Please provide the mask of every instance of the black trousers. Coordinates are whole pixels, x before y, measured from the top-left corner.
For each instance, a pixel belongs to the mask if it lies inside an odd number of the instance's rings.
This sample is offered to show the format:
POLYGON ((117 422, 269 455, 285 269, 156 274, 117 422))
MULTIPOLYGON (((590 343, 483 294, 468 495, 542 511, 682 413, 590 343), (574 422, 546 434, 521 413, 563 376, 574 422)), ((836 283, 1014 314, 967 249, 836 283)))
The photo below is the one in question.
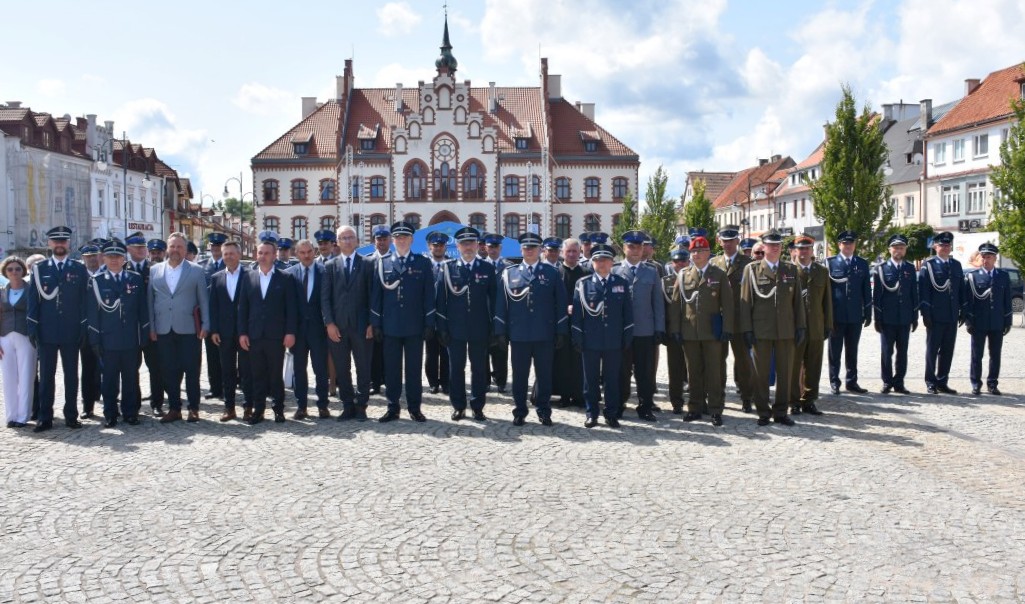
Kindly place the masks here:
POLYGON ((370 378, 372 387, 378 391, 385 382, 384 357, 384 349, 383 342, 378 342, 375 340, 372 345, 372 353, 370 378))
POLYGON ((283 413, 285 392, 283 377, 284 356, 285 350, 280 339, 251 339, 249 353, 253 384, 254 414, 259 415, 265 411, 268 396, 272 397, 272 408, 275 413, 283 413))
POLYGON ((449 372, 448 383, 450 387, 450 402, 455 410, 465 410, 467 406, 466 385, 465 375, 467 359, 469 359, 471 374, 471 397, 469 403, 471 409, 475 411, 482 411, 484 407, 488 388, 488 341, 479 341, 452 340, 447 350, 449 357, 449 372))
POLYGON ((370 386, 372 381, 372 360, 377 348, 377 342, 365 338, 365 329, 347 328, 341 331, 341 341, 337 343, 329 341, 328 343, 336 371, 336 379, 338 383, 343 410, 352 409, 355 404, 365 408, 368 403, 370 386), (352 368, 355 364, 356 379, 354 388, 352 377, 352 368))
POLYGON ((632 341, 630 351, 623 355, 623 362, 620 374, 620 384, 621 402, 623 406, 630 396, 630 381, 632 373, 637 385, 638 413, 650 412, 653 406, 654 384, 652 369, 655 361, 655 341, 654 336, 635 336, 632 341))
POLYGON ((508 343, 507 345, 496 347, 489 347, 490 368, 489 380, 499 387, 504 388, 508 382, 509 348, 508 343))
POLYGON ((513 413, 514 417, 526 417, 528 413, 527 401, 528 395, 528 381, 531 365, 533 365, 536 383, 536 397, 534 402, 538 418, 551 417, 551 390, 553 363, 555 348, 554 340, 536 342, 511 342, 513 372, 512 391, 515 407, 513 413))
POLYGON ((552 390, 553 395, 570 400, 575 403, 585 403, 584 388, 583 364, 581 355, 571 345, 567 345, 555 351, 555 362, 552 390))
POLYGON ((911 326, 910 325, 882 325, 880 334, 881 346, 881 378, 884 385, 889 385, 895 388, 903 388, 907 367, 907 353, 911 326), (894 351, 896 359, 894 363, 894 351))
POLYGON ((223 385, 222 368, 218 351, 210 336, 204 338, 204 348, 205 352, 208 378, 211 394, 219 398, 223 398, 223 385))
POLYGON ((326 409, 328 405, 329 378, 327 363, 327 339, 303 338, 296 339, 296 344, 291 349, 293 357, 294 375, 294 391, 298 409, 306 409, 308 404, 308 394, 309 388, 307 366, 312 365, 315 377, 315 393, 317 397, 317 407, 326 409))
POLYGON ((92 413, 96 402, 100 400, 101 393, 100 388, 101 380, 100 363, 88 342, 86 338, 80 348, 81 378, 81 388, 84 413, 92 413))
POLYGON ((934 321, 927 331, 925 381, 926 385, 931 387, 942 386, 947 386, 958 328, 956 322, 944 322, 940 323, 934 321))
MULTIPOLYGON (((164 399, 163 381, 162 378, 158 344, 150 341, 145 344, 142 348, 142 354, 139 360, 140 364, 144 361, 147 367, 149 375, 150 404, 154 409, 163 405, 164 399)), ((141 386, 140 384, 139 398, 141 403, 141 386)))
POLYGON ((66 420, 77 419, 78 371, 79 341, 60 344, 48 344, 40 343, 38 347, 39 359, 39 394, 40 402, 37 418, 40 423, 49 423, 53 421, 54 410, 57 361, 59 354, 64 378, 64 402, 63 415, 66 420))
POLYGON ((841 351, 843 352, 846 371, 844 382, 847 386, 858 383, 858 371, 857 364, 859 344, 863 327, 862 322, 857 323, 835 323, 829 337, 828 352, 829 376, 830 384, 837 387, 841 384, 839 376, 841 351))
POLYGON ((389 412, 398 413, 400 409, 400 397, 404 384, 407 407, 410 413, 419 412, 421 408, 422 396, 422 381, 420 374, 424 346, 422 335, 396 337, 384 335, 385 374, 386 394, 389 412))
POLYGON ((440 386, 446 388, 449 386, 450 361, 448 350, 440 344, 436 336, 425 341, 425 355, 424 368, 428 382, 431 387, 440 386))
POLYGON ((240 347, 236 338, 225 338, 217 348, 221 370, 222 380, 222 391, 226 409, 233 409, 236 404, 236 396, 240 387, 243 394, 244 406, 251 407, 253 403, 252 378, 249 354, 240 347))
POLYGON ((620 348, 611 350, 584 350, 581 356, 581 365, 584 378, 583 386, 587 416, 591 417, 596 419, 600 413, 600 403, 602 388, 606 394, 604 414, 606 418, 618 418, 621 414, 621 402, 617 394, 621 391, 620 381, 623 356, 620 348))
POLYGON ((973 387, 981 388, 982 380, 982 357, 988 345, 989 362, 986 383, 987 387, 994 388, 998 386, 1001 363, 1001 355, 1003 335, 1002 330, 990 331, 983 331, 977 330, 971 336, 970 380, 973 387))
POLYGON ((181 384, 184 376, 188 409, 198 412, 200 395, 199 366, 201 355, 201 343, 195 334, 178 334, 172 331, 167 334, 159 335, 157 343, 162 366, 163 389, 171 410, 180 411, 182 406, 181 393, 181 384))
POLYGON ((103 351, 102 364, 103 416, 108 420, 115 419, 118 412, 116 401, 120 387, 121 394, 120 413, 126 419, 137 418, 140 406, 140 401, 138 397, 139 387, 139 360, 140 352, 137 350, 103 351))

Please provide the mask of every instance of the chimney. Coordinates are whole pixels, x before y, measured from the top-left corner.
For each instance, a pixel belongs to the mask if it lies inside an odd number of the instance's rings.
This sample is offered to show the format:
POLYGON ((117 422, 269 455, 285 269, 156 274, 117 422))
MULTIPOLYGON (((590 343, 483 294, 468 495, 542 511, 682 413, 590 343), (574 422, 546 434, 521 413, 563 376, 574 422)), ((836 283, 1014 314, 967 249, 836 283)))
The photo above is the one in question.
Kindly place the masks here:
POLYGON ((968 96, 978 88, 980 84, 980 79, 965 79, 965 96, 968 96))
POLYGON ((353 78, 352 59, 346 59, 344 63, 344 68, 343 75, 339 76, 336 76, 336 100, 342 100, 350 93, 353 85, 353 78))
POLYGON ((771 162, 773 163, 778 162, 782 159, 780 154, 775 154, 771 156, 770 161, 771 162))
POLYGON ((586 117, 592 121, 594 121, 595 117, 595 103, 584 103, 580 102, 582 103, 578 103, 578 107, 581 113, 586 117))
POLYGON ((316 97, 301 97, 302 109, 302 119, 304 119, 316 111, 317 107, 317 102, 316 97))
POLYGON ((920 102, 920 110, 921 132, 925 133, 932 124, 933 119, 932 104, 932 99, 922 99, 920 102))
POLYGON ((113 137, 114 133, 113 129, 114 127, 114 122, 109 120, 104 122, 106 131, 108 137, 113 137))
POLYGON ((7 107, 11 109, 17 109, 21 107, 21 102, 19 101, 8 101, 7 103, 7 107))
POLYGON ((548 78, 549 99, 562 99, 561 88, 561 75, 551 74, 548 78))
POLYGON ((495 82, 489 82, 489 111, 493 114, 497 113, 498 109, 498 102, 497 91, 495 82))
POLYGON ((403 102, 402 95, 403 85, 400 83, 396 83, 396 87, 394 104, 394 108, 395 112, 400 113, 403 109, 403 102))
POLYGON ((344 76, 336 75, 336 100, 341 100, 344 96, 345 85, 344 80, 344 76))
POLYGON ((93 147, 98 143, 97 139, 96 114, 86 114, 86 121, 87 123, 85 129, 87 147, 91 149, 93 147))
POLYGON ((894 119, 893 108, 893 104, 882 104, 884 121, 893 121, 894 119))

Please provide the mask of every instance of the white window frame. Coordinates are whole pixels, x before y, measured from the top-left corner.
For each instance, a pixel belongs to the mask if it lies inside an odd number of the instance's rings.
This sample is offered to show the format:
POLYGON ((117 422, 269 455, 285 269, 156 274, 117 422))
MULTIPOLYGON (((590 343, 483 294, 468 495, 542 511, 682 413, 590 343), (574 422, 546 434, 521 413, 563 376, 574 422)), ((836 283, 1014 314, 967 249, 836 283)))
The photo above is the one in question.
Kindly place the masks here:
POLYGON ((905 217, 909 218, 913 218, 915 215, 915 197, 912 195, 906 195, 904 199, 905 205, 905 217))
POLYGON ((952 160, 954 163, 961 162, 965 161, 965 138, 955 139, 953 142, 953 147, 952 160))
POLYGON ((99 217, 104 217, 105 207, 105 186, 97 189, 98 196, 98 200, 97 209, 99 217))
POLYGON ((973 150, 974 158, 982 158, 988 156, 988 133, 981 134, 973 135, 973 150), (985 146, 985 150, 980 150, 981 146, 985 146))
POLYGON ((941 187, 942 215, 947 216, 960 214, 960 199, 961 191, 960 185, 948 185, 941 187))
POLYGON ((946 142, 939 142, 933 144, 933 165, 939 166, 946 164, 946 142))
POLYGON ((988 200, 987 181, 983 180, 981 181, 967 182, 965 186, 966 190, 966 199, 967 203, 966 210, 967 214, 985 214, 989 208, 988 200))

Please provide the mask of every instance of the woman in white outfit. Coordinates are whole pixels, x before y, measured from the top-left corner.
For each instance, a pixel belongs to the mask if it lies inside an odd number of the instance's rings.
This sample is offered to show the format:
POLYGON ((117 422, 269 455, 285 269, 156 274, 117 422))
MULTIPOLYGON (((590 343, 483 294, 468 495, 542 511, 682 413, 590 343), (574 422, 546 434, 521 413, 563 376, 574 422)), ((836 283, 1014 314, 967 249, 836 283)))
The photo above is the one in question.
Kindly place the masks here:
POLYGON ((27 309, 29 283, 26 281, 27 265, 22 259, 11 256, 0 262, 0 273, 10 282, 0 288, 0 373, 3 377, 5 409, 8 428, 25 427, 31 410, 37 357, 36 350, 28 336, 27 309))

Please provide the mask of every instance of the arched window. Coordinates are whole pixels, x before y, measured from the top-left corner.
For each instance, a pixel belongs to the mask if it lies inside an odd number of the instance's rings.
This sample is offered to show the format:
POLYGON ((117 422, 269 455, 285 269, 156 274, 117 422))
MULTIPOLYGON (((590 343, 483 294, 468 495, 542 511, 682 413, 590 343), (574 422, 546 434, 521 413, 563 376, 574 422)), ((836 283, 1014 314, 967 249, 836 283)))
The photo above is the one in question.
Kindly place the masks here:
POLYGON ((484 199, 485 182, 484 170, 477 162, 470 162, 463 168, 463 199, 484 199))
POLYGON ((506 237, 510 237, 514 238, 519 236, 521 234, 520 217, 518 214, 508 214, 504 217, 503 226, 503 235, 506 237))
POLYGON ((298 201, 307 201, 307 181, 304 179, 296 179, 291 182, 291 198, 293 202, 298 201))
POLYGON ((292 220, 292 236, 293 240, 297 241, 308 238, 308 220, 304 217, 294 217, 292 220))
POLYGON ((615 231, 618 227, 619 224, 622 217, 622 214, 614 214, 612 217, 612 230, 615 231))
POLYGON ((571 237, 572 230, 571 227, 571 217, 567 214, 560 214, 555 217, 555 236, 565 240, 571 237))
POLYGON ((375 176, 370 178, 370 195, 371 199, 377 199, 384 198, 385 194, 385 178, 381 176, 375 176))
POLYGON ((541 180, 540 176, 534 175, 532 177, 532 185, 531 194, 535 200, 539 200, 541 197, 541 180))
POLYGON ((333 216, 323 216, 320 220, 320 230, 329 230, 334 232, 336 228, 336 218, 333 216))
POLYGON ((469 226, 479 231, 483 234, 486 229, 486 215, 482 213, 474 213, 469 216, 469 226))
POLYGON ((415 228, 413 229, 419 230, 421 226, 421 216, 415 213, 411 213, 405 215, 403 219, 411 224, 415 228))
POLYGON ((612 192, 614 200, 619 201, 628 194, 628 182, 626 178, 621 177, 613 178, 612 185, 612 192))
POLYGON ((540 227, 541 223, 541 215, 537 213, 533 213, 529 216, 530 220, 528 226, 528 230, 531 232, 540 233, 541 231, 540 227))
POLYGON ((514 198, 519 197, 520 180, 518 176, 506 176, 504 179, 505 186, 504 191, 505 196, 514 198))
POLYGON ((571 193, 570 184, 570 179, 565 177, 556 178, 555 185, 555 194, 558 199, 564 201, 569 201, 571 193))
POLYGON ((601 229, 601 223, 600 216, 596 214, 587 214, 584 219, 584 230, 589 232, 600 231, 601 229))
POLYGON ((456 198, 456 190, 457 184, 455 171, 451 170, 448 162, 442 162, 439 168, 434 170, 434 192, 433 190, 434 199, 445 200, 456 198))
POLYGON ((386 216, 383 214, 377 213, 371 215, 370 220, 371 229, 372 228, 377 226, 386 224, 386 216))
POLYGON ((272 216, 268 216, 264 218, 264 230, 271 230, 276 232, 280 232, 280 222, 279 218, 272 216))
POLYGON ((585 198, 588 200, 598 200, 600 193, 600 180, 596 177, 589 177, 585 179, 585 198))
POLYGON ((263 201, 268 202, 277 202, 279 199, 279 184, 277 180, 265 180, 263 183, 263 201))
POLYGON ((426 184, 424 170, 420 163, 413 163, 407 168, 406 179, 406 199, 423 199, 425 195, 425 191, 426 184))
POLYGON ((336 187, 334 179, 322 179, 320 182, 320 194, 319 199, 322 201, 336 201, 336 187))

